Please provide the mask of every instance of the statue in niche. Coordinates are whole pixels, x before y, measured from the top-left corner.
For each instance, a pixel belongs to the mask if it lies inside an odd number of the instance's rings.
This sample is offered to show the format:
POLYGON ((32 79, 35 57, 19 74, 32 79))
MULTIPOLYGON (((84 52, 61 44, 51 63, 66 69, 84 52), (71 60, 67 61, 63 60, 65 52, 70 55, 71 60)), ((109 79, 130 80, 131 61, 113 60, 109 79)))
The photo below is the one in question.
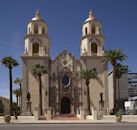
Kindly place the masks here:
POLYGON ((26 106, 25 112, 21 115, 28 116, 32 116, 31 107, 31 103, 30 99, 31 97, 29 91, 26 96, 26 102, 25 100, 26 106))
POLYGON ((103 97, 103 93, 100 93, 100 98, 99 105, 99 109, 102 111, 104 108, 104 104, 103 97))
POLYGON ((27 94, 27 101, 30 101, 31 96, 30 95, 29 91, 27 94))

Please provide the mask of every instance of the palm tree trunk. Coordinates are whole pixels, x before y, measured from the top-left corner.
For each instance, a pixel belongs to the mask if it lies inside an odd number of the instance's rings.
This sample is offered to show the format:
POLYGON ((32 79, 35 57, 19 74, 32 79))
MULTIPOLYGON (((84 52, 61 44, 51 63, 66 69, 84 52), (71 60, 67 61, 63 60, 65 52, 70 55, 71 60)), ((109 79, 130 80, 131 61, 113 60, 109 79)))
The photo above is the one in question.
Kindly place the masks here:
POLYGON ((21 82, 20 84, 20 92, 21 90, 20 99, 20 115, 22 112, 22 91, 21 82))
POLYGON ((119 77, 118 79, 118 100, 120 100, 120 88, 119 81, 119 77))
POLYGON ((17 99, 16 103, 17 101, 17 108, 18 106, 18 96, 16 96, 16 101, 17 99))
POLYGON ((44 114, 42 112, 42 91, 41 78, 41 74, 39 77, 39 103, 40 111, 40 115, 44 114))
POLYGON ((13 110, 12 103, 12 69, 13 68, 9 67, 9 77, 10 87, 10 91, 9 89, 10 93, 10 115, 12 115, 12 108, 13 110))
POLYGON ((120 106, 120 88, 119 77, 118 80, 118 109, 120 106))
POLYGON ((86 81, 87 89, 87 97, 88 109, 88 114, 91 115, 90 104, 90 100, 89 87, 89 81, 86 81))
POLYGON ((116 76, 115 65, 113 65, 113 88, 114 102, 114 113, 115 113, 117 109, 116 96, 116 76))

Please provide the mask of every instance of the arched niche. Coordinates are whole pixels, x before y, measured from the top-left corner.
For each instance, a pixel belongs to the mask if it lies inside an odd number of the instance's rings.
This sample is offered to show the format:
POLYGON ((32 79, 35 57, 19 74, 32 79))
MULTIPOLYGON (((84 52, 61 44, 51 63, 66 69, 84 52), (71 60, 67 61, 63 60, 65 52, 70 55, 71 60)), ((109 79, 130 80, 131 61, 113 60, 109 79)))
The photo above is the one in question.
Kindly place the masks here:
POLYGON ((39 52, 39 45, 36 41, 34 44, 33 42, 32 51, 33 54, 38 54, 39 52))
POLYGON ((42 34, 45 34, 45 28, 43 26, 42 30, 42 34))
POLYGON ((91 52, 93 53, 97 53, 97 45, 94 41, 91 45, 91 52))

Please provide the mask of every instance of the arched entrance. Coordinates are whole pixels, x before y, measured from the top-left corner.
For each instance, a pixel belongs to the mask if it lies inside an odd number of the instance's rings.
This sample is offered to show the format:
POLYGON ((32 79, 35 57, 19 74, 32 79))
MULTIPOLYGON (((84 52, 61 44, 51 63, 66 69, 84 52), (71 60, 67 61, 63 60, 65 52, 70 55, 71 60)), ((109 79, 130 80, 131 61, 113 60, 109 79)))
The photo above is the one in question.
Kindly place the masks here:
POLYGON ((71 102, 70 104, 70 99, 67 97, 63 97, 61 101, 61 114, 67 114, 71 112, 70 108, 71 102))

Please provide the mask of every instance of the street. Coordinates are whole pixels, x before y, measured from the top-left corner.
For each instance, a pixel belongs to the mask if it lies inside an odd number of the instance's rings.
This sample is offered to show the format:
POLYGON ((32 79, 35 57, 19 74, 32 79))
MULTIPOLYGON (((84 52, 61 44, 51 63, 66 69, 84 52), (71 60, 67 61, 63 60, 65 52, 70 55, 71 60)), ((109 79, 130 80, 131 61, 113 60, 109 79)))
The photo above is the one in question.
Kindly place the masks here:
POLYGON ((128 123, 124 122, 126 123, 117 123, 101 124, 0 124, 0 130, 9 130, 7 129, 12 130, 137 130, 137 123, 128 123))

